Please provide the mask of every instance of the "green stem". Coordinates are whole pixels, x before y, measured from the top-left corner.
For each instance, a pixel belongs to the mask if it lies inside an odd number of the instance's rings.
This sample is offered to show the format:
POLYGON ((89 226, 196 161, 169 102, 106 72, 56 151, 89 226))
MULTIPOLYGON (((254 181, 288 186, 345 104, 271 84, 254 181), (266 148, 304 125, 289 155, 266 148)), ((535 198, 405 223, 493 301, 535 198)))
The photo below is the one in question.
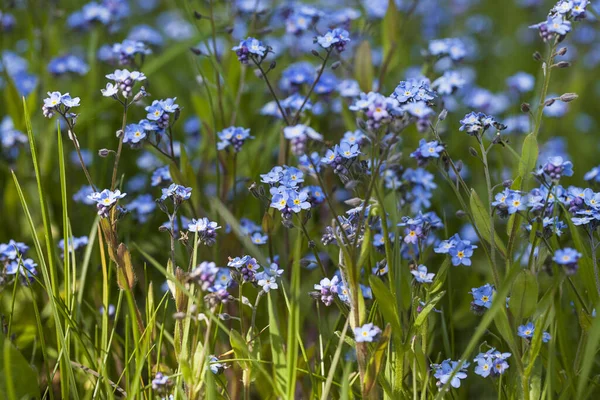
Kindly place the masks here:
POLYGON ((541 125, 546 98, 548 91, 551 74, 552 66, 554 59, 557 40, 555 40, 552 45, 549 45, 548 49, 548 53, 545 61, 543 69, 544 79, 541 92, 537 110, 536 111, 535 123, 533 132, 535 137, 537 138, 541 125))
POLYGON ((496 246, 495 241, 495 231, 493 210, 491 204, 493 197, 492 187, 487 156, 487 152, 483 144, 483 133, 482 136, 477 138, 478 142, 480 146, 482 162, 483 162, 488 196, 488 214, 490 222, 490 256, 494 282, 498 289, 500 286, 500 277, 497 269, 495 257, 495 250, 496 246))

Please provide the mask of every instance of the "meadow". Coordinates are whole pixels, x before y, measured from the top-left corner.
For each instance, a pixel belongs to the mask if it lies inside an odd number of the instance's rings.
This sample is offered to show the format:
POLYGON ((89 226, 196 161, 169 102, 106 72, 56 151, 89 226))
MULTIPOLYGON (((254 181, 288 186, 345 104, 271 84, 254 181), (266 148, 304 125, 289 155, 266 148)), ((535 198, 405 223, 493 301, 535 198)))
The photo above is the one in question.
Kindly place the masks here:
POLYGON ((600 49, 600 2, 584 0, 341 0, 292 2, 277 0, 4 0, 0 14, 0 399, 526 399, 593 399, 600 395, 600 318, 600 275, 597 250, 600 245, 600 119, 598 112, 600 49))

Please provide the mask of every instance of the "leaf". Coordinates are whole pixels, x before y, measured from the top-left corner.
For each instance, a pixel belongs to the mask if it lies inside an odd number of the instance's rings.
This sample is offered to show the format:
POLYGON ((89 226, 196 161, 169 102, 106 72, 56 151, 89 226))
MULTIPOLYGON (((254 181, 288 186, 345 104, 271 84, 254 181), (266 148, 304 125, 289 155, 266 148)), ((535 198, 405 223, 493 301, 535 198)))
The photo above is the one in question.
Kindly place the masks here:
MULTIPOLYGON (((472 188, 471 190, 470 202, 471 212, 472 212, 475 224, 480 235, 489 243, 491 242, 490 238, 491 234, 490 216, 486 208, 477 194, 472 188)), ((503 256, 506 256, 506 248, 500 237, 499 237, 495 231, 494 239, 496 247, 503 256)))
POLYGON ((275 308, 272 299, 272 295, 270 291, 267 295, 268 303, 269 327, 269 332, 272 357, 275 381, 275 384, 279 387, 281 392, 285 392, 285 388, 287 387, 287 377, 285 373, 286 369, 286 360, 284 350, 284 342, 279 329, 279 323, 275 308))
POLYGON ((417 328, 421 326, 425 321, 429 314, 434 308, 435 306, 444 295, 446 291, 442 291, 437 295, 430 300, 423 308, 416 318, 414 323, 414 327, 417 328))
POLYGON ((527 270, 523 270, 517 277, 512 285, 511 294, 509 302, 509 308, 515 317, 516 321, 520 321, 521 319, 530 317, 535 312, 538 296, 538 286, 536 278, 527 270))
POLYGON ((429 290, 430 293, 433 294, 437 292, 442 288, 446 278, 449 267, 451 263, 451 258, 446 257, 439 270, 436 274, 432 284, 429 290))
POLYGON ((371 275, 369 278, 369 282, 375 298, 378 302, 379 309, 383 316, 385 321, 391 324, 395 337, 401 338, 402 334, 402 330, 397 312, 394 308, 396 302, 391 300, 394 298, 388 287, 375 275, 371 275))
POLYGON ((297 333, 300 329, 300 303, 303 299, 300 292, 301 288, 301 268, 300 264, 303 238, 301 234, 298 234, 295 240, 293 254, 293 261, 291 273, 290 294, 290 310, 288 318, 287 343, 287 361, 286 365, 287 369, 287 398, 294 398, 296 389, 298 353, 299 343, 297 333))
MULTIPOLYGON (((250 358, 250 352, 247 345, 245 341, 239 332, 232 328, 229 333, 230 335, 230 343, 235 355, 238 360, 246 360, 250 358)), ((246 369, 250 368, 250 361, 239 361, 243 368, 246 369)))
POLYGON ((5 338, 4 334, 0 334, 0 398, 6 399, 41 398, 40 394, 37 373, 20 352, 10 341, 5 338))
POLYGON ((356 51, 354 63, 355 77, 362 91, 369 92, 372 90, 373 80, 373 73, 374 75, 371 53, 371 48, 369 42, 365 40, 358 47, 356 51))
POLYGON ((365 377, 365 392, 367 393, 371 391, 375 383, 380 372, 383 361, 384 356, 390 339, 392 329, 390 324, 388 324, 385 329, 379 340, 375 349, 368 362, 365 377))
MULTIPOLYGON (((581 400, 583 392, 590 384, 588 381, 591 371, 596 359, 596 355, 600 342, 600 318, 594 318, 592 326, 588 333, 588 339, 583 354, 583 358, 581 364, 581 368, 578 375, 577 394, 577 398, 581 400)), ((596 304, 596 309, 600 309, 600 304, 596 304)))
POLYGON ((535 167, 537 161, 538 153, 538 146, 536 137, 533 133, 528 134, 523 143, 522 152, 521 158, 519 164, 519 176, 523 178, 522 184, 530 174, 535 167))

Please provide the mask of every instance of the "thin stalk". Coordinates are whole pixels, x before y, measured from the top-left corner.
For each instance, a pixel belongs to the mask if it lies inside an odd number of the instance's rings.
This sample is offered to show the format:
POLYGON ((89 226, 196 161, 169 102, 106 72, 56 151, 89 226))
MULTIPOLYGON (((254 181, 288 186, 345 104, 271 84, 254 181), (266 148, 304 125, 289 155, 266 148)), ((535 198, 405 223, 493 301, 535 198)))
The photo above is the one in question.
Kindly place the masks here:
POLYGON ((557 42, 557 40, 554 40, 553 44, 548 46, 548 52, 544 65, 543 69, 544 79, 540 96, 538 107, 536 111, 535 122, 533 133, 536 138, 538 136, 544 111, 546 98, 548 91, 551 74, 552 66, 554 59, 557 42))
POLYGON ((115 158, 112 175, 111 186, 111 191, 115 190, 116 186, 117 178, 118 167, 122 150, 125 126, 126 126, 127 116, 128 104, 126 99, 124 105, 124 111, 122 121, 121 134, 119 139, 119 143, 115 158))
POLYGON ((495 231, 493 210, 491 204, 493 197, 492 187, 487 156, 487 151, 484 146, 482 141, 483 133, 481 137, 477 137, 481 152, 481 156, 484 168, 488 197, 488 215, 490 223, 490 256, 494 282, 496 287, 500 287, 500 277, 497 269, 495 257, 495 250, 496 246, 495 241, 495 231))
POLYGON ((293 118, 292 125, 297 124, 299 118, 302 111, 309 99, 316 85, 319 81, 325 69, 328 60, 334 47, 330 47, 327 52, 326 56, 323 60, 323 63, 320 68, 317 76, 309 90, 303 102, 300 107, 297 111, 293 118))

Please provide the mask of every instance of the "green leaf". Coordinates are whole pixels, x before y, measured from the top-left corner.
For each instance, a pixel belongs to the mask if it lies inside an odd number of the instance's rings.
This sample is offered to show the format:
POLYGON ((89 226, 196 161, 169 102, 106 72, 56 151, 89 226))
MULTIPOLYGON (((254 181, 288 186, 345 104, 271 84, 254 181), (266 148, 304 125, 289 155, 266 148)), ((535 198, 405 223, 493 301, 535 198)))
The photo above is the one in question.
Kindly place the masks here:
POLYGON ((421 326, 425 321, 429 314, 434 308, 435 306, 444 295, 446 291, 442 291, 437 295, 430 300, 423 308, 416 318, 414 323, 414 327, 417 328, 421 326))
POLYGON ((446 278, 449 267, 451 263, 451 259, 448 257, 446 257, 442 265, 437 273, 429 290, 430 293, 433 294, 437 292, 442 288, 446 278))
POLYGON ((523 270, 517 277, 512 287, 509 303, 509 308, 515 317, 515 318, 518 323, 521 319, 530 317, 534 312, 536 308, 538 296, 538 286, 536 278, 527 270, 523 270))
POLYGON ((521 158, 519 164, 519 176, 523 179, 522 184, 530 174, 535 167, 537 161, 538 153, 538 146, 536 136, 532 133, 528 134, 523 143, 522 152, 521 158))
POLYGON ((0 353, 0 398, 7 399, 40 398, 40 391, 36 372, 24 357, 10 341, 5 338, 4 334, 0 334, 0 347, 2 350, 0 353))
POLYGON ((392 300, 393 296, 388 287, 375 275, 371 275, 369 278, 369 282, 374 296, 378 303, 379 308, 386 322, 388 322, 392 326, 395 337, 401 338, 402 334, 402 330, 398 314, 394 307, 396 302, 392 300))
POLYGON ((287 361, 286 365, 287 369, 287 398, 294 398, 296 387, 297 375, 296 371, 297 367, 299 343, 297 333, 300 329, 300 303, 303 299, 300 292, 301 288, 300 284, 301 276, 301 267, 300 263, 302 251, 302 244, 303 238, 301 234, 298 234, 294 244, 292 269, 291 273, 290 296, 290 310, 288 318, 287 343, 287 361))
POLYGON ((369 92, 372 90, 373 78, 374 73, 371 55, 371 48, 369 42, 365 40, 357 48, 354 61, 355 79, 357 80, 362 91, 369 92))
POLYGON ((284 350, 284 342, 279 329, 279 323, 275 308, 272 299, 272 294, 270 291, 267 295, 268 303, 269 327, 269 331, 271 350, 275 380, 275 384, 280 388, 280 392, 284 393, 287 386, 286 361, 284 350))
POLYGON ((368 362, 365 376, 365 380, 364 384, 366 393, 370 392, 374 385, 380 372, 383 361, 384 356, 390 339, 392 329, 390 324, 388 324, 385 329, 379 340, 375 349, 368 362))
MULTIPOLYGON (((470 203, 471 211, 473 215, 474 221, 480 235, 489 243, 491 242, 491 233, 490 216, 488 211, 475 191, 471 188, 470 203)), ((495 231, 494 238, 497 250, 504 256, 506 256, 506 247, 496 232, 495 231)))
MULTIPOLYGON (((592 326, 588 333, 588 339, 583 354, 583 358, 581 364, 581 368, 578 375, 577 394, 577 399, 582 399, 584 390, 590 385, 589 378, 593 365, 595 364, 596 356, 600 342, 600 318, 594 318, 592 326)), ((600 304, 596 304, 596 309, 600 309, 600 304)))
POLYGON ((230 333, 230 343, 235 355, 238 360, 245 360, 243 361, 239 361, 243 368, 246 369, 250 368, 251 364, 249 361, 244 361, 251 357, 251 355, 245 340, 237 330, 231 328, 230 333))

